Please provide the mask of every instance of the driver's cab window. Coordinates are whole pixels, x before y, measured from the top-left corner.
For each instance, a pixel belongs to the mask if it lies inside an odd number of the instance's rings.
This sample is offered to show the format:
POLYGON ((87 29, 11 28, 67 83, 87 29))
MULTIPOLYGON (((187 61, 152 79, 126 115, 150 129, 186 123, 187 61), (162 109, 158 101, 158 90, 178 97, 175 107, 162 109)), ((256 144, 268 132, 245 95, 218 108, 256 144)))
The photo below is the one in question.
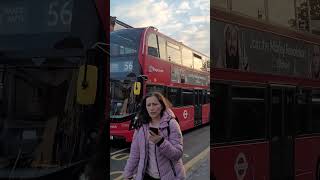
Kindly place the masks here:
POLYGON ((113 90, 112 88, 111 90, 111 94, 112 98, 111 102, 112 106, 111 115, 126 115, 132 113, 133 109, 132 104, 134 104, 134 99, 132 83, 126 83, 120 82, 122 83, 112 83, 113 90))

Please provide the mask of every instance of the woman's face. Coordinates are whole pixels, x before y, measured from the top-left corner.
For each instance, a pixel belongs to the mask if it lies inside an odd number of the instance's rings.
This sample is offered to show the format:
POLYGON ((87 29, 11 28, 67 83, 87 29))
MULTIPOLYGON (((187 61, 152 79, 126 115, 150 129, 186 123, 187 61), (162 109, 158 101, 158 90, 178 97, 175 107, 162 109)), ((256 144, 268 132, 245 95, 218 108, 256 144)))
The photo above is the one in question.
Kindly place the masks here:
POLYGON ((157 97, 153 96, 146 98, 146 108, 150 117, 153 119, 157 119, 160 118, 161 110, 162 110, 162 106, 157 97))

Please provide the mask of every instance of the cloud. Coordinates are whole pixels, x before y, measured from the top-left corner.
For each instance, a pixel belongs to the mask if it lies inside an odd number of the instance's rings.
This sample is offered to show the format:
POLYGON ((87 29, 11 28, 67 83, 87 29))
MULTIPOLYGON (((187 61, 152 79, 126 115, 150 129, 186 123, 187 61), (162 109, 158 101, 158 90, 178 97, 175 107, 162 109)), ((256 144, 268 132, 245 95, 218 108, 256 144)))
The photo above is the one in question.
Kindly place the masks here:
POLYGON ((187 1, 183 1, 180 5, 178 9, 183 10, 190 10, 191 9, 188 2, 187 1))
POLYGON ((194 0, 192 1, 193 5, 194 8, 198 8, 203 11, 209 11, 210 9, 210 1, 208 0, 194 0))
POLYGON ((182 42, 186 45, 194 49, 207 55, 209 55, 210 34, 209 30, 210 0, 183 0, 185 1, 177 0, 134 0, 136 1, 128 0, 124 0, 120 1, 116 0, 110 0, 111 8, 111 15, 116 17, 120 20, 134 27, 142 27, 153 26, 159 29, 160 32, 178 41, 182 42))
POLYGON ((177 36, 178 39, 182 39, 180 40, 186 45, 197 51, 198 51, 208 56, 210 55, 210 29, 209 24, 208 24, 201 27, 200 26, 192 25, 186 28, 180 33, 177 36))
POLYGON ((178 3, 175 13, 177 14, 186 13, 190 11, 190 9, 191 9, 188 1, 184 1, 179 5, 178 3))
POLYGON ((128 3, 124 3, 116 7, 115 6, 114 12, 118 18, 119 19, 130 22, 130 26, 131 25, 135 27, 141 27, 152 26, 159 27, 164 25, 168 23, 170 18, 172 14, 171 10, 166 2, 162 0, 160 1, 141 0, 139 1, 135 1, 135 3, 129 4, 128 3))
POLYGON ((208 16, 190 16, 190 22, 193 23, 206 23, 210 22, 210 17, 208 16))

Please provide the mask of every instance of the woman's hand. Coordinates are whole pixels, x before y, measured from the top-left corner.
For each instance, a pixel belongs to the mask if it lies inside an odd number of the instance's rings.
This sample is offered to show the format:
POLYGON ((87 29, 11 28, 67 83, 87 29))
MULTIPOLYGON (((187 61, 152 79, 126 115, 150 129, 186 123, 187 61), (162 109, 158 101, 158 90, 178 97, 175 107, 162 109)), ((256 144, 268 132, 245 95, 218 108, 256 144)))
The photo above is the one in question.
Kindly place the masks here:
POLYGON ((162 136, 158 135, 151 131, 149 131, 149 140, 155 144, 157 144, 162 138, 162 136))

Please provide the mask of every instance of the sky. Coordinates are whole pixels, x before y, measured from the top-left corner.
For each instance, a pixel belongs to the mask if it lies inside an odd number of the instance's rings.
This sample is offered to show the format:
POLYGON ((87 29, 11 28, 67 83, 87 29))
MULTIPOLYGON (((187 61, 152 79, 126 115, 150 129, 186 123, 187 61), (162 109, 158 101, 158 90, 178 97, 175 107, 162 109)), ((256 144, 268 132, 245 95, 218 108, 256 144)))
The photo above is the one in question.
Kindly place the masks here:
POLYGON ((154 26, 162 33, 178 41, 182 42, 186 45, 208 56, 210 55, 210 0, 110 0, 110 15, 115 16, 121 21, 134 27, 141 27, 154 26))

